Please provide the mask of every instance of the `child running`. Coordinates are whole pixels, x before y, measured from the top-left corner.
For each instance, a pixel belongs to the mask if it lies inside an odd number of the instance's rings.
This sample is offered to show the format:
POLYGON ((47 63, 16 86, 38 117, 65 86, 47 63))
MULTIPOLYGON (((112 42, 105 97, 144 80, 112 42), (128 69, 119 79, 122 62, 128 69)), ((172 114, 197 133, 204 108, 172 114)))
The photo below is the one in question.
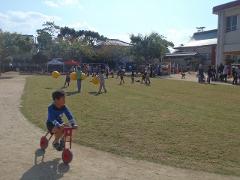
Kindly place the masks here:
POLYGON ((124 77, 124 72, 125 71, 121 70, 120 75, 120 85, 125 84, 124 77))
POLYGON ((54 134, 55 138, 55 139, 53 142, 53 146, 56 150, 61 151, 63 150, 64 146, 64 141, 62 137, 63 137, 64 131, 64 123, 62 119, 62 115, 65 114, 68 120, 70 126, 77 128, 77 126, 75 123, 75 121, 71 113, 67 107, 65 105, 65 95, 64 91, 59 90, 52 93, 52 96, 53 102, 48 108, 48 116, 46 124, 47 128, 51 134, 54 134))
POLYGON ((151 83, 150 78, 150 73, 146 71, 145 74, 145 84, 148 86, 150 86, 151 83))
POLYGON ((66 74, 65 84, 64 82, 64 88, 67 87, 69 87, 70 81, 70 75, 68 71, 66 74))
POLYGON ((100 86, 99 84, 99 90, 97 94, 97 95, 101 94, 102 88, 104 91, 104 93, 107 93, 107 91, 105 87, 104 71, 105 70, 103 70, 99 72, 101 73, 98 75, 99 80, 100 84, 99 82, 100 86))
POLYGON ((144 81, 145 82, 146 77, 145 72, 142 72, 142 76, 141 83, 142 85, 144 81))
POLYGON ((133 70, 132 72, 131 77, 131 81, 133 85, 134 83, 134 79, 135 75, 133 70))

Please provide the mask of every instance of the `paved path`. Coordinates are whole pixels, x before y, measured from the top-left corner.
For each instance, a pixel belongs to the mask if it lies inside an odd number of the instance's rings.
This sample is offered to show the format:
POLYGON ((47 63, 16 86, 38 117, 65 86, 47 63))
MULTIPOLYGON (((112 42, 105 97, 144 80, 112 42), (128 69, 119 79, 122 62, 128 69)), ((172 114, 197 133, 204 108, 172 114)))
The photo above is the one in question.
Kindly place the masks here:
POLYGON ((25 119, 19 110, 21 96, 23 91, 25 80, 24 76, 20 76, 13 74, 9 74, 3 78, 0 77, 0 125, 1 129, 0 134, 0 142, 1 146, 0 157, 0 180, 15 180, 19 179, 24 180, 54 180, 58 179, 77 180, 101 180, 114 179, 159 180, 201 180, 236 180, 240 178, 234 177, 224 176, 202 172, 198 172, 190 170, 179 169, 143 161, 139 161, 121 157, 82 146, 73 145, 74 160, 68 167, 61 162, 61 153, 54 151, 51 147, 47 149, 43 162, 41 157, 42 153, 38 148, 39 144, 39 139, 43 133, 41 130, 33 125, 25 119))
MULTIPOLYGON (((193 72, 190 74, 186 73, 186 75, 185 79, 183 79, 181 78, 181 74, 173 74, 169 76, 162 77, 163 79, 176 80, 185 81, 196 82, 197 84, 198 80, 196 76, 196 74, 197 73, 193 72)), ((212 81, 211 84, 222 85, 233 85, 230 82, 230 80, 228 80, 228 83, 221 82, 217 81, 212 81)), ((205 77, 207 77, 206 74, 205 77)))

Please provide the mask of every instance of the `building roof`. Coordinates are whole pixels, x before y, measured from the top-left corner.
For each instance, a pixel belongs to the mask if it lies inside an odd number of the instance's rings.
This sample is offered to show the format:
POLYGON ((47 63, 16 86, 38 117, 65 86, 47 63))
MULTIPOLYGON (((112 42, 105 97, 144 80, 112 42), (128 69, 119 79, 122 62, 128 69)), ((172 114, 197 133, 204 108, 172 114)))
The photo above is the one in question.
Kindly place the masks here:
POLYGON ((180 49, 186 47, 198 47, 203 46, 216 45, 217 43, 217 34, 218 30, 216 29, 212 30, 200 32, 198 32, 194 33, 190 41, 183 46, 177 47, 174 49, 180 49))
POLYGON ((216 5, 213 9, 213 13, 216 14, 220 11, 231 8, 238 6, 240 6, 240 0, 235 0, 237 1, 234 1, 224 4, 217 6, 216 5))
MULTIPOLYGON (((216 45, 217 43, 217 38, 212 39, 200 40, 192 40, 183 46, 181 47, 198 47, 203 46, 216 45)), ((181 48, 180 46, 179 48, 181 48)))
POLYGON ((132 45, 132 44, 126 42, 116 39, 108 39, 105 41, 101 41, 96 45, 99 46, 103 46, 101 45, 108 46, 121 46, 128 47, 132 45))
POLYGON ((198 32, 194 33, 192 39, 197 40, 201 40, 212 39, 217 38, 217 34, 218 30, 217 29, 213 29, 213 30, 204 31, 202 32, 198 32))
POLYGON ((198 54, 197 52, 177 52, 175 53, 168 53, 164 56, 167 57, 181 57, 190 56, 194 56, 198 54))

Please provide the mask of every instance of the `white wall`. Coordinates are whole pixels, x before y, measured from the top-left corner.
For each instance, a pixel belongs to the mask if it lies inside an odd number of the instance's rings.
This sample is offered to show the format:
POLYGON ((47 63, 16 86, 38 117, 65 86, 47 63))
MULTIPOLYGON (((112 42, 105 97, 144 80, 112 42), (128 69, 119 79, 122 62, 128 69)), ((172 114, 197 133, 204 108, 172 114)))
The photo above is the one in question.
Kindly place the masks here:
POLYGON ((240 8, 239 6, 237 7, 218 12, 218 36, 217 55, 217 65, 224 62, 224 52, 239 51, 240 51, 240 8), (233 16, 236 15, 238 16, 238 26, 236 31, 228 32, 226 32, 226 20, 228 16, 233 16))
POLYGON ((240 7, 236 7, 238 8, 229 9, 225 11, 225 24, 224 22, 225 27, 224 27, 226 31, 226 18, 229 16, 233 16, 237 15, 238 17, 238 24, 237 29, 236 31, 226 32, 225 35, 225 44, 240 44, 240 7))

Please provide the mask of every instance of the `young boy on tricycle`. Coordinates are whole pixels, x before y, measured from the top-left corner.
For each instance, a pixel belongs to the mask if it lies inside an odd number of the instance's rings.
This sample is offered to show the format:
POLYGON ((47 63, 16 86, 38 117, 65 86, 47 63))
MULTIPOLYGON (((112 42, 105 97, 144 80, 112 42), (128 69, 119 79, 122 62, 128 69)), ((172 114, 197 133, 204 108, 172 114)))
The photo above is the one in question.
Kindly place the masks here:
POLYGON ((53 103, 48 106, 48 116, 46 124, 48 131, 52 134, 54 134, 55 138, 53 142, 53 146, 56 150, 61 151, 64 149, 65 142, 63 138, 64 133, 64 129, 65 125, 62 119, 64 113, 67 118, 70 126, 74 128, 77 128, 77 126, 71 112, 69 110, 67 106, 65 106, 65 95, 64 91, 59 90, 52 93, 52 95, 53 103))

